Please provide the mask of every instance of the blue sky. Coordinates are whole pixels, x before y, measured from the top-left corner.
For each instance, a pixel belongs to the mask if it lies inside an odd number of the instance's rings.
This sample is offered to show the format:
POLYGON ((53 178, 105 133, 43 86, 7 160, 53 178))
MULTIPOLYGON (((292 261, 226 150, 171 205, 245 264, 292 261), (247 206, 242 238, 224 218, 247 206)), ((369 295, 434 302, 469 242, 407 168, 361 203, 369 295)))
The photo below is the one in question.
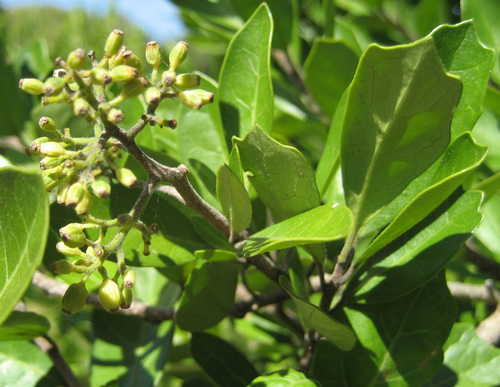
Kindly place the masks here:
POLYGON ((101 14, 106 13, 110 6, 110 2, 114 4, 119 13, 125 16, 132 22, 138 25, 143 29, 150 39, 161 41, 168 38, 178 38, 183 36, 185 30, 178 14, 177 8, 171 3, 165 0, 144 0, 140 1, 134 0, 37 0, 0 0, 1 6, 6 8, 13 7, 19 7, 39 5, 50 5, 65 9, 70 9, 74 7, 79 7, 89 11, 101 14), (167 18, 169 23, 164 23, 167 18))

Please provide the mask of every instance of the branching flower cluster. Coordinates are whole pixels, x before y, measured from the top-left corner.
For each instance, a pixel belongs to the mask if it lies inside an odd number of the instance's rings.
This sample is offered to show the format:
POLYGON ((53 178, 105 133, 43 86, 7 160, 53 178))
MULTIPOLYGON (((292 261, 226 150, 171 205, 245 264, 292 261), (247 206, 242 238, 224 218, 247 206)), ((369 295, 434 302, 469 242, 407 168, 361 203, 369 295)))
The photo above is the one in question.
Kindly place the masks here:
POLYGON ((177 99, 185 106, 196 109, 213 101, 213 93, 198 89, 200 78, 197 74, 177 74, 176 70, 187 56, 188 44, 180 41, 169 54, 169 69, 160 74, 159 70, 163 61, 158 42, 149 42, 146 46, 145 57, 152 70, 147 77, 144 72, 142 59, 123 45, 124 33, 114 29, 105 43, 103 59, 97 60, 95 52, 78 49, 70 53, 66 60, 57 57, 56 64, 59 68, 44 82, 37 79, 21 79, 19 85, 22 90, 33 95, 42 95, 42 104, 69 103, 75 115, 83 118, 93 125, 93 135, 89 137, 73 137, 70 128, 61 129, 50 117, 40 117, 39 126, 51 136, 35 139, 28 150, 30 154, 44 156, 40 163, 44 185, 47 191, 57 190, 57 203, 76 209, 77 215, 84 215, 82 223, 71 223, 59 230, 62 241, 56 245, 57 251, 74 260, 62 259, 54 262, 51 267, 54 272, 64 274, 75 272, 83 275, 81 281, 70 286, 62 299, 63 310, 70 315, 84 307, 88 293, 85 283, 96 270, 104 278, 98 292, 102 307, 111 312, 131 306, 135 273, 126 266, 122 245, 129 231, 134 228, 141 232, 144 245, 144 254, 148 256, 151 235, 159 230, 156 224, 146 225, 139 219, 156 187, 161 181, 173 185, 184 202, 197 210, 223 231, 227 228, 223 217, 205 203, 193 190, 186 178, 188 171, 185 166, 171 168, 158 163, 147 156, 135 143, 135 137, 147 124, 176 129, 177 122, 173 119, 168 120, 155 114, 155 110, 164 99, 177 99), (97 219, 91 215, 93 196, 102 199, 110 195, 112 184, 116 181, 129 188, 137 186, 138 182, 133 172, 116 164, 120 149, 127 151, 143 165, 149 177, 140 196, 130 212, 109 220, 97 219), (119 127, 125 116, 119 105, 122 101, 143 95, 147 104, 146 111, 134 126, 127 130, 119 127), (116 256, 118 264, 115 275, 110 278, 102 264, 111 256, 116 256), (119 94, 110 98, 107 88, 114 84, 122 85, 119 94), (84 230, 90 228, 100 230, 97 240, 89 239, 84 230), (109 243, 103 241, 109 228, 117 228, 118 232, 109 243))

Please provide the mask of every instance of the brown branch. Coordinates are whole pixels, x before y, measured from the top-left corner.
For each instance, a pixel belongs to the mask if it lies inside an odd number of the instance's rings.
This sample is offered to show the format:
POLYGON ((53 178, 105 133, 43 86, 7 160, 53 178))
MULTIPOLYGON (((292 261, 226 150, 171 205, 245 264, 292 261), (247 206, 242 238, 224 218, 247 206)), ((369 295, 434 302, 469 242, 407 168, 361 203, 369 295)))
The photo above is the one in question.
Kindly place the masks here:
POLYGON ((248 312, 255 311, 261 307, 282 302, 291 297, 283 290, 278 288, 278 290, 265 294, 258 294, 254 295, 251 299, 237 303, 234 306, 232 314, 235 317, 239 318, 243 318, 248 312))
POLYGON ((481 339, 490 344, 496 346, 500 346, 500 303, 493 313, 481 322, 476 329, 476 333, 481 339))
MULTIPOLYGON (((131 307, 128 309, 119 309, 118 313, 126 315, 130 315, 137 316, 149 322, 156 324, 166 320, 172 320, 175 315, 175 310, 172 308, 168 308, 152 306, 138 301, 133 301, 131 307)), ((32 283, 45 292, 48 296, 53 297, 62 298, 68 287, 68 285, 60 283, 36 270, 33 278, 32 283)), ((90 305, 101 309, 102 307, 97 295, 92 293, 88 295, 86 302, 90 305)))
POLYGON ((468 284, 457 282, 448 282, 448 287, 453 297, 460 300, 471 301, 481 301, 487 304, 492 305, 498 305, 500 298, 500 293, 493 286, 492 281, 487 280, 484 285, 478 285, 468 284))

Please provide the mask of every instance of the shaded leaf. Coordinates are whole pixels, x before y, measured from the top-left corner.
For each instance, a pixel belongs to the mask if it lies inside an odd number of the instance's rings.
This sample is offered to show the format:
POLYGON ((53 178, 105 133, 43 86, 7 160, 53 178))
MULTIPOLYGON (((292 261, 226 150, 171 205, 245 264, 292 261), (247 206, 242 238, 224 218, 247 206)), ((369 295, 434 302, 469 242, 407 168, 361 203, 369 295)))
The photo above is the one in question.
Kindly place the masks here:
POLYGON ((268 7, 264 2, 255 12, 245 25, 233 38, 228 48, 221 70, 219 82, 219 101, 222 118, 228 144, 232 136, 238 136, 243 137, 256 123, 269 133, 271 129, 273 109, 273 95, 270 68, 270 53, 273 24, 268 7))
POLYGON ((48 231, 49 216, 48 199, 39 174, 12 167, 5 167, 0 169, 0 263, 0 311, 0 324, 5 320, 24 293, 31 281, 32 276, 42 259, 48 231))
POLYGON ((50 328, 50 323, 44 316, 31 312, 25 312, 13 311, 0 327, 0 341, 11 340, 29 340, 46 334, 50 328))
POLYGON ((250 257, 262 253, 274 250, 278 250, 300 245, 325 242, 341 239, 345 237, 349 232, 352 226, 353 221, 351 211, 345 205, 333 204, 325 204, 271 226, 251 236, 244 246, 243 251, 246 257, 250 257))
POLYGON ((431 38, 426 38, 409 45, 385 48, 375 45, 370 45, 362 57, 348 95, 347 107, 344 117, 341 142, 341 162, 346 203, 353 211, 357 230, 367 219, 396 197, 415 178, 428 168, 446 150, 450 137, 450 125, 454 110, 460 98, 461 84, 457 78, 449 75, 444 71, 431 38))
POLYGON ((284 276, 280 276, 279 281, 284 290, 291 296, 296 305, 301 316, 309 326, 317 331, 343 351, 349 351, 356 345, 356 337, 350 327, 339 322, 313 304, 303 300, 296 296, 293 290, 290 280, 284 276))
POLYGON ((276 371, 264 376, 260 376, 253 380, 249 385, 250 386, 259 387, 263 386, 272 387, 276 387, 287 386, 291 385, 299 387, 313 387, 320 386, 316 382, 310 379, 303 373, 299 371, 292 369, 284 369, 282 370, 276 371))

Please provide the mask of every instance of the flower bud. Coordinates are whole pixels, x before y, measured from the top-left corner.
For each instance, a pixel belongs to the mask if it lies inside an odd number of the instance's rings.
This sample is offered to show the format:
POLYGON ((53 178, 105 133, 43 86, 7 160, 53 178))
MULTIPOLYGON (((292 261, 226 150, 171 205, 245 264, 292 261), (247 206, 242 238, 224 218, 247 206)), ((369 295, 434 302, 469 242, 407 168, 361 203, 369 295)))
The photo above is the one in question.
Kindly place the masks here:
POLYGON ((68 96, 66 93, 62 92, 57 95, 49 96, 51 97, 46 96, 42 97, 41 100, 43 105, 45 106, 50 104, 59 103, 64 101, 67 100, 68 96))
POLYGON ((130 66, 137 69, 138 73, 142 75, 142 61, 130 50, 128 50, 123 53, 123 63, 128 66, 130 66))
POLYGON ((116 177, 120 183, 126 187, 131 188, 135 187, 137 183, 137 179, 135 175, 130 169, 124 168, 117 168, 115 171, 116 177))
POLYGON ((59 241, 56 245, 56 250, 60 253, 68 257, 78 257, 82 255, 83 253, 80 249, 75 247, 76 248, 69 247, 64 243, 59 241))
POLYGON ((162 83, 168 86, 172 85, 174 83, 175 79, 176 76, 174 71, 170 69, 171 70, 164 71, 162 74, 162 83))
POLYGON ((66 152, 65 148, 59 143, 55 142, 44 142, 39 145, 38 150, 39 153, 45 156, 54 157, 58 157, 65 154, 66 152))
POLYGON ((84 66, 86 58, 86 54, 84 50, 82 49, 76 49, 69 54, 67 61, 68 65, 74 70, 78 70, 82 68, 84 66))
POLYGON ((129 309, 131 305, 133 297, 132 289, 130 288, 126 288, 126 287, 121 289, 121 301, 120 308, 123 309, 129 309))
POLYGON ((134 271, 132 270, 127 270, 125 274, 123 276, 123 286, 126 288, 132 288, 134 285, 136 281, 136 276, 134 271))
POLYGON ((138 78, 126 83, 123 88, 121 92, 121 94, 124 99, 129 98, 134 98, 141 94, 147 87, 147 82, 145 78, 138 78))
POLYGON ((74 271, 74 267, 73 263, 72 263, 66 259, 62 259, 52 263, 50 266, 52 272, 59 274, 68 274, 74 271))
POLYGON ((49 96, 56 95, 63 89, 66 84, 66 81, 62 78, 54 77, 50 77, 44 82, 44 86, 43 89, 46 96, 49 96))
POLYGON ((45 157, 39 162, 40 169, 45 170, 54 168, 60 165, 60 161, 59 157, 45 157))
POLYGON ((123 43, 124 37, 124 32, 118 29, 114 29, 108 37, 106 41, 104 50, 106 55, 106 56, 110 57, 116 54, 119 50, 123 43))
POLYGON ((34 152, 39 153, 40 146, 43 142, 44 143, 52 141, 47 137, 41 137, 36 139, 30 144, 30 145, 29 149, 34 152))
POLYGON ((150 65, 154 68, 158 68, 161 64, 162 60, 161 55, 160 46, 157 41, 152 41, 147 43, 145 53, 147 63, 150 65))
POLYGON ((155 87, 150 87, 146 89, 145 94, 145 99, 148 104, 154 106, 158 106, 161 100, 161 93, 159 89, 155 87))
POLYGON ((114 124, 117 125, 123 121, 124 119, 124 114, 122 110, 118 108, 112 108, 108 111, 107 116, 108 121, 109 121, 114 124))
POLYGON ((98 180, 94 180, 94 181, 91 186, 93 193, 98 197, 102 199, 106 199, 109 195, 111 190, 111 186, 109 182, 105 180, 100 179, 98 180))
POLYGON ((200 89, 196 89, 194 90, 190 90, 191 92, 201 98, 203 105, 209 104, 213 103, 214 94, 210 92, 200 89))
POLYGON ((84 185, 84 195, 81 201, 76 205, 75 210, 78 215, 82 215, 87 214, 90 210, 92 203, 92 197, 86 185, 84 185))
POLYGON ((203 104, 203 100, 196 94, 191 90, 187 90, 189 91, 180 92, 177 94, 179 99, 181 103, 187 107, 198 110, 199 109, 200 109, 203 104))
POLYGON ((100 67, 94 67, 91 72, 90 75, 93 82, 95 83, 103 86, 108 84, 112 82, 112 78, 108 70, 105 69, 100 67))
POLYGON ((85 234, 78 223, 71 223, 64 227, 59 230, 59 232, 63 241, 66 246, 74 248, 83 247, 86 243, 87 239, 85 234))
POLYGON ((92 263, 88 260, 84 258, 78 258, 80 259, 76 259, 73 263, 74 266, 78 266, 89 267, 91 264, 92 263))
POLYGON ((122 46, 119 51, 115 55, 111 56, 108 60, 108 66, 110 70, 119 65, 123 64, 123 57, 122 55, 125 50, 126 52, 126 47, 124 46, 122 46))
POLYGON ((66 198, 65 205, 69 207, 76 207, 80 201, 82 201, 85 195, 86 188, 86 184, 82 181, 78 181, 78 182, 72 184, 68 190, 66 198))
POLYGON ((33 78, 24 78, 19 80, 19 88, 25 92, 32 95, 38 95, 44 93, 44 83, 41 81, 37 79, 33 78))
POLYGON ((48 132, 52 132, 52 133, 56 132, 56 126, 54 120, 49 117, 41 117, 39 121, 39 127, 43 130, 48 132))
POLYGON ((192 88, 194 88, 200 85, 200 76, 195 74, 189 73, 183 73, 185 74, 180 74, 176 76, 175 81, 176 86, 187 89, 192 88))
POLYGON ((83 117, 87 115, 90 109, 90 105, 85 99, 81 98, 76 98, 73 102, 73 111, 76 116, 83 117))
POLYGON ((187 53, 189 46, 186 42, 182 41, 181 41, 177 43, 177 44, 172 50, 170 53, 169 58, 170 68, 175 71, 177 67, 181 65, 185 59, 187 55, 187 53))
POLYGON ((98 296, 99 294, 99 299, 103 308, 110 312, 114 313, 119 309, 121 302, 121 293, 119 287, 117 283, 111 279, 105 278, 102 283, 99 289, 98 296))
POLYGON ((62 311, 70 315, 75 313, 81 310, 85 305, 88 294, 84 281, 83 282, 75 283, 69 286, 64 295, 62 301, 62 311))
POLYGON ((42 171, 42 179, 44 187, 47 191, 51 191, 59 182, 62 176, 60 173, 53 173, 51 169, 47 171, 42 171))
POLYGON ((123 65, 118 65, 111 70, 110 73, 113 82, 127 82, 137 78, 139 74, 137 69, 131 66, 123 65))
POLYGON ((65 180, 60 184, 57 191, 57 195, 56 199, 57 203, 62 205, 66 203, 67 197, 68 192, 71 185, 68 181, 65 180))

